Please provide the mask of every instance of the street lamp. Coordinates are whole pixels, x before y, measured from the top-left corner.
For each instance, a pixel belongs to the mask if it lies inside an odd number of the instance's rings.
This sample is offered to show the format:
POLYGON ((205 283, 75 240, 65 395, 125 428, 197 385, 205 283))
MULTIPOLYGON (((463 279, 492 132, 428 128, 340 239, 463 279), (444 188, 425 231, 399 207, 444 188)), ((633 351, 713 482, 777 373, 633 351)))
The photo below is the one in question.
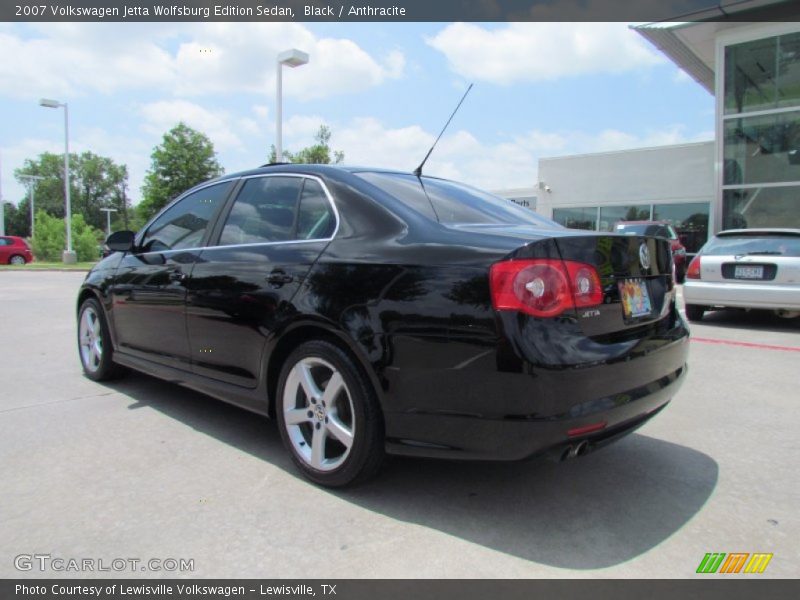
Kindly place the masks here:
POLYGON ((282 162, 282 68, 284 65, 293 68, 309 63, 309 54, 296 49, 290 49, 278 54, 277 59, 277 76, 276 80, 277 84, 276 101, 276 162, 282 162))
POLYGON ((39 102, 40 106, 48 108, 64 108, 65 149, 64 158, 64 165, 65 175, 64 179, 66 235, 67 247, 62 257, 64 263, 75 263, 77 259, 76 255, 73 251, 72 246, 71 217, 71 208, 69 178, 69 141, 68 118, 68 105, 55 100, 42 98, 39 102))
POLYGON ((31 222, 30 237, 33 238, 35 230, 35 211, 34 207, 35 193, 35 189, 38 181, 45 179, 44 177, 32 175, 21 175, 20 178, 26 181, 29 187, 30 203, 30 212, 31 222))
POLYGON ((111 234, 111 213, 113 212, 117 212, 117 209, 111 208, 101 208, 100 210, 104 212, 106 212, 107 218, 107 236, 108 238, 111 234))

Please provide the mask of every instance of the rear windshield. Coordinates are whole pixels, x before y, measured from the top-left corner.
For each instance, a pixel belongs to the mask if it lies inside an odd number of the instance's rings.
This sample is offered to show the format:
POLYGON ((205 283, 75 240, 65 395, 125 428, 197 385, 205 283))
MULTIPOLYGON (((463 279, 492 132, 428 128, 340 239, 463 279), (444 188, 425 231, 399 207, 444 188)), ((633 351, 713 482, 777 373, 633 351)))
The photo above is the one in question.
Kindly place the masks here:
POLYGON ((466 185, 444 180, 423 177, 420 181, 415 175, 405 174, 370 172, 360 172, 355 174, 395 198, 414 210, 444 224, 527 224, 549 228, 562 228, 560 225, 512 202, 466 185))
POLYGON ((744 235, 736 236, 713 237, 701 250, 701 254, 714 256, 727 255, 755 255, 800 257, 800 236, 782 235, 767 235, 763 236, 744 235))
POLYGON ((677 239, 677 235, 671 227, 664 224, 630 223, 618 223, 615 227, 616 232, 625 234, 636 235, 642 235, 660 237, 671 239, 677 239))

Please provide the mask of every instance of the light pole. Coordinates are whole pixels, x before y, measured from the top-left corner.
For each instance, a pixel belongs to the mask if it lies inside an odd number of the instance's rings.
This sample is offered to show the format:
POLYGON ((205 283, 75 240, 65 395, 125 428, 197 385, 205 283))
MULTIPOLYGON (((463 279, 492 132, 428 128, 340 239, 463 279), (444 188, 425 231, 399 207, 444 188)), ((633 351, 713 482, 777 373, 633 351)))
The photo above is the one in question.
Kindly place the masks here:
POLYGON ((34 207, 35 195, 35 189, 38 181, 45 179, 44 177, 32 175, 21 175, 20 178, 26 181, 29 187, 30 205, 30 214, 31 222, 30 237, 33 238, 35 230, 35 211, 34 207))
POLYGON ((277 57, 276 98, 276 162, 282 162, 282 67, 285 65, 293 68, 309 63, 309 54, 296 49, 291 49, 279 53, 277 57))
POLYGON ((77 259, 76 255, 72 248, 71 215, 70 187, 69 182, 69 141, 68 118, 68 104, 50 99, 41 99, 39 103, 41 107, 54 108, 64 107, 65 152, 64 155, 64 166, 65 174, 64 181, 65 203, 65 214, 66 236, 67 247, 62 257, 64 263, 75 263, 77 259))
POLYGON ((117 212, 117 209, 111 208, 101 208, 100 210, 104 212, 106 212, 107 218, 107 237, 111 235, 111 213, 113 212, 117 212))

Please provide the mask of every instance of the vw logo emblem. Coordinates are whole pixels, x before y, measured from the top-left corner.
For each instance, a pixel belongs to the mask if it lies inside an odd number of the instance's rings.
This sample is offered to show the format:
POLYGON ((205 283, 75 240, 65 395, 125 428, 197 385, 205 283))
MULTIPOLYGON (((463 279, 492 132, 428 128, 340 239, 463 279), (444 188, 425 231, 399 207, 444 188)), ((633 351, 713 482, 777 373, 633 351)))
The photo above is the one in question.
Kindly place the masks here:
POLYGON ((639 250, 639 255, 641 267, 645 270, 649 270, 651 262, 650 255, 648 247, 646 243, 641 243, 639 250))

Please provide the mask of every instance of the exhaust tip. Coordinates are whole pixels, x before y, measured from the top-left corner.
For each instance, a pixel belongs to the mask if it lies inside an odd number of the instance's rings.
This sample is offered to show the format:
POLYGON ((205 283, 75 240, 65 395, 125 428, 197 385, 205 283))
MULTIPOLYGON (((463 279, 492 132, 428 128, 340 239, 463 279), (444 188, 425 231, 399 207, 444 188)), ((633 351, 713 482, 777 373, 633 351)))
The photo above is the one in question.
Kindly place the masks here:
POLYGON ((561 455, 561 461, 565 461, 574 457, 575 455, 574 453, 575 451, 573 446, 569 445, 564 450, 561 455))
POLYGON ((575 447, 575 456, 581 456, 585 455, 588 451, 589 445, 588 441, 584 440, 575 447))

